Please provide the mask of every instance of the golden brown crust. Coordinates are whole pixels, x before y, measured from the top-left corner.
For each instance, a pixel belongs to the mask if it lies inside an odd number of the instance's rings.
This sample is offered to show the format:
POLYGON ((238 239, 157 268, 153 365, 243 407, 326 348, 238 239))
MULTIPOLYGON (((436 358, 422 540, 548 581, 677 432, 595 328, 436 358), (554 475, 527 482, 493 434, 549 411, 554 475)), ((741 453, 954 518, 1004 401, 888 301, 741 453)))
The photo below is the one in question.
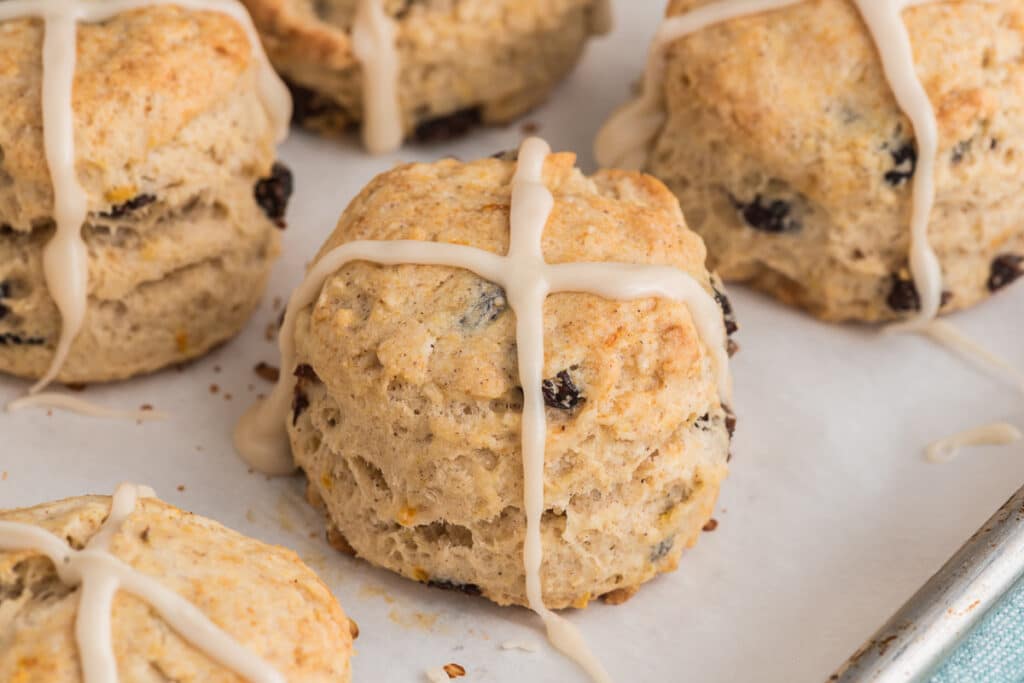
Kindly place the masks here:
MULTIPOLYGON (((154 499, 143 499, 112 541, 112 554, 190 601, 223 630, 296 683, 333 683, 349 681, 352 637, 348 620, 327 587, 291 551, 246 538, 210 520, 187 513, 154 499)), ((59 582, 49 561, 32 551, 0 552, 0 596, 4 596, 4 609, 0 611, 0 680, 22 683, 77 683, 82 680, 73 632, 79 595, 59 582)), ((188 680, 197 683, 236 683, 240 679, 196 650, 161 620, 145 602, 121 592, 116 596, 113 609, 113 639, 120 678, 126 683, 150 681, 154 670, 171 680, 188 680)), ((109 497, 86 496, 0 513, 0 520, 36 525, 81 548, 96 531, 110 510, 109 497)))
MULTIPOLYGON (((521 550, 523 535, 520 429, 521 392, 515 356, 514 319, 499 288, 465 271, 443 267, 386 267, 354 262, 327 280, 316 303, 298 314, 296 335, 301 397, 289 422, 294 455, 309 477, 312 499, 323 502, 339 546, 415 580, 480 593, 500 604, 524 604, 521 550)), ((594 596, 635 586, 672 567, 707 520, 727 468, 728 434, 708 353, 684 305, 660 299, 620 302, 572 292, 551 295, 545 305, 545 378, 567 373, 584 399, 571 408, 548 407, 544 524, 544 595, 549 607, 583 605, 594 596)), ((574 168, 575 156, 562 153, 549 156, 543 176, 556 201, 541 241, 549 263, 600 261, 671 265, 687 271, 712 292, 701 239, 687 229, 675 199, 659 181, 641 174, 606 171, 589 178, 574 168)), ((461 244, 504 254, 509 242, 510 183, 516 164, 507 160, 488 159, 467 163, 451 160, 401 166, 374 179, 352 203, 320 253, 349 241, 409 239, 461 244)))

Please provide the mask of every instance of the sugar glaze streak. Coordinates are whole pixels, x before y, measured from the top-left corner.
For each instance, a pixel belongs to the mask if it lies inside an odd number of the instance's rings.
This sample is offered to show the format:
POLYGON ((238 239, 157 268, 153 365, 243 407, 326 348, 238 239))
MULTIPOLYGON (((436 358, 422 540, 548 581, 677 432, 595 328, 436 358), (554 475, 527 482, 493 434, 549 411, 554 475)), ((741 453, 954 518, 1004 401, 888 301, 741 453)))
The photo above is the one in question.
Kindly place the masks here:
POLYGON ((512 186, 509 251, 505 257, 464 245, 409 240, 349 242, 324 254, 290 298, 279 338, 282 373, 270 396, 251 407, 237 425, 233 441, 240 455, 254 468, 268 474, 287 474, 295 470, 286 425, 296 380, 289 369, 296 367, 295 330, 297 314, 316 300, 327 280, 347 263, 360 260, 385 265, 409 264, 445 266, 467 270, 502 287, 515 314, 519 375, 524 394, 521 438, 525 488, 524 505, 527 524, 524 552, 527 595, 531 608, 544 620, 551 644, 578 663, 597 683, 608 683, 612 680, 571 623, 544 607, 540 571, 542 558, 541 519, 544 508, 544 462, 547 427, 542 389, 544 356, 543 309, 547 295, 559 292, 588 293, 615 300, 661 297, 685 303, 713 364, 721 403, 731 402, 731 382, 726 351, 726 335, 720 308, 711 294, 690 274, 672 267, 614 263, 573 263, 550 265, 544 259, 540 241, 555 200, 543 181, 543 168, 551 147, 536 137, 523 141, 512 186))
POLYGON ((45 555, 53 564, 60 580, 65 584, 80 589, 79 606, 75 624, 75 633, 84 683, 118 683, 118 674, 112 639, 112 614, 114 597, 120 589, 148 603, 177 634, 213 660, 252 683, 286 683, 284 676, 240 644, 203 614, 191 603, 150 576, 143 574, 119 559, 110 550, 111 541, 135 510, 139 498, 156 498, 155 493, 147 487, 123 483, 115 492, 108 517, 82 550, 75 550, 65 541, 39 527, 23 523, 0 521, 0 551, 33 551, 45 555))
POLYGON ((79 23, 95 23, 105 21, 127 11, 158 5, 173 5, 187 10, 219 12, 235 19, 247 34, 258 71, 258 88, 265 109, 274 126, 278 143, 286 137, 291 113, 291 102, 287 90, 269 64, 256 31, 246 10, 236 0, 105 0, 101 2, 82 0, 2 0, 0 4, 0 22, 23 18, 38 18, 44 21, 44 41, 42 53, 42 117, 45 155, 53 188, 55 234, 43 249, 43 262, 46 285, 60 312, 62 327, 56 351, 47 372, 29 390, 36 400, 19 405, 61 407, 53 395, 39 393, 56 379, 82 326, 86 314, 88 290, 88 252, 81 232, 88 214, 88 198, 77 177, 72 93, 77 57, 77 28, 79 23))
POLYGON ((379 154, 395 151, 401 146, 404 135, 398 91, 400 60, 397 48, 398 24, 384 10, 382 0, 359 0, 351 34, 353 51, 363 70, 362 79, 363 112, 362 131, 363 144, 370 153, 379 154))

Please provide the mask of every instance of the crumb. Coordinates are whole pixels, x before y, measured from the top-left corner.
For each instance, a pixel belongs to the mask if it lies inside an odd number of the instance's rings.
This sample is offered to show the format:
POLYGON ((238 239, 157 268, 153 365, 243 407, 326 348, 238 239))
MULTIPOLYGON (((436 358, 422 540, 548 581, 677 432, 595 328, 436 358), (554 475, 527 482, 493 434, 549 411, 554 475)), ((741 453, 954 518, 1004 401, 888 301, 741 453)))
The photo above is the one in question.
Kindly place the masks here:
POLYGON ((53 411, 48 409, 46 413, 47 417, 52 417, 53 415, 53 411))
POLYGON ((224 399, 227 401, 231 401, 233 399, 233 395, 230 393, 225 393, 224 395, 224 399))
POLYGON ((273 342, 277 338, 278 327, 275 323, 271 323, 266 326, 265 331, 265 339, 269 342, 273 342))
POLYGON ((140 406, 139 410, 143 412, 150 412, 154 410, 153 406, 152 405, 147 403, 140 406))
POLYGON ((178 492, 184 492, 186 487, 184 486, 186 485, 181 484, 176 487, 178 492))
POLYGON ((273 383, 278 381, 280 374, 280 370, 276 367, 261 361, 254 368, 255 374, 266 381, 273 383))
POLYGON ((501 644, 501 650, 517 650, 531 653, 538 652, 539 650, 538 646, 534 643, 526 641, 507 641, 501 644))
POLYGON ((216 384, 211 384, 209 388, 209 392, 212 394, 217 394, 220 390, 219 386, 216 384))
POLYGON ((81 392, 87 389, 88 385, 84 383, 69 383, 64 385, 68 390, 75 392, 81 392))
POLYGON ((283 299, 279 296, 273 298, 272 307, 274 311, 278 311, 281 307, 283 303, 283 299))
POLYGON ((540 123, 529 121, 524 123, 521 127, 521 132, 525 135, 536 135, 541 129, 540 123))
POLYGON ((359 627, 357 623, 353 618, 349 618, 349 628, 352 639, 354 640, 358 639, 360 632, 359 627))
POLYGON ((204 450, 203 446, 201 445, 197 445, 194 449, 198 452, 203 452, 204 450))
POLYGON ((466 669, 457 663, 450 663, 443 666, 443 671, 447 674, 450 679, 458 678, 466 675, 466 669))
POLYGON ((221 366, 217 365, 215 365, 213 369, 215 373, 220 373, 222 370, 221 366))
POLYGON ((9 474, 7 471, 3 471, 0 475, 0 481, 6 481, 8 478, 9 474))
POLYGON ((431 683, 446 683, 450 678, 443 668, 438 668, 436 669, 432 669, 425 672, 426 679, 431 683))
POLYGON ((712 517, 703 527, 703 531, 708 532, 712 532, 716 530, 718 526, 718 521, 712 517))
POLYGON ((266 397, 266 395, 262 393, 258 393, 256 396, 257 400, 264 400, 266 397))

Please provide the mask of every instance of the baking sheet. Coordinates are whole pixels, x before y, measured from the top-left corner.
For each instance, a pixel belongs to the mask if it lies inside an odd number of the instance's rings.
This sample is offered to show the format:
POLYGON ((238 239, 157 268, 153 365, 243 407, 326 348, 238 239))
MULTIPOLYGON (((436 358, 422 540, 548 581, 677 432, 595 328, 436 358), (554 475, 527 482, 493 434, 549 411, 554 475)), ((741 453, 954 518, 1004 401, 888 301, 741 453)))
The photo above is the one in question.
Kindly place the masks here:
MULTIPOLYGON (((737 430, 731 471, 715 514, 720 525, 683 558, 679 571, 651 582, 623 607, 593 606, 571 613, 617 681, 810 681, 823 679, 926 579, 1024 480, 1024 446, 973 449, 950 465, 928 465, 920 452, 926 441, 997 418, 1024 426, 1024 399, 921 338, 881 335, 871 328, 826 326, 735 286, 731 293, 742 326, 735 360, 737 430)), ((275 317, 274 299, 285 297, 346 204, 370 177, 398 161, 429 160, 449 153, 469 159, 516 146, 522 136, 520 125, 480 132, 456 144, 408 149, 382 159, 364 156, 354 142, 327 143, 296 132, 280 154, 296 173, 297 187, 283 247, 266 300, 241 338, 186 368, 110 387, 90 387, 84 395, 92 400, 128 408, 148 403, 174 416, 167 422, 141 425, 32 411, 0 416, 0 507, 20 506, 83 493, 109 493, 123 479, 148 483, 172 504, 212 517, 244 533, 294 548, 325 579, 361 627, 354 667, 356 681, 424 681, 424 670, 455 661, 467 669, 466 681, 584 682, 577 669, 547 648, 538 621, 528 612, 408 582, 337 553, 324 543, 322 521, 303 503, 298 479, 271 480, 249 472, 230 447, 230 429, 257 393, 270 389, 251 369, 260 361, 277 364, 276 348, 264 336, 275 317), (512 640, 536 643, 540 652, 503 651, 500 644, 512 640)), ((617 33, 593 43, 582 65, 543 109, 527 117, 556 148, 577 150, 584 169, 594 170, 589 143, 606 114, 621 101, 638 73, 664 3, 619 1, 617 33)), ((1023 285, 955 319, 968 332, 1019 366, 1024 366, 1023 285)), ((0 378, 0 403, 13 399, 27 385, 0 378)))

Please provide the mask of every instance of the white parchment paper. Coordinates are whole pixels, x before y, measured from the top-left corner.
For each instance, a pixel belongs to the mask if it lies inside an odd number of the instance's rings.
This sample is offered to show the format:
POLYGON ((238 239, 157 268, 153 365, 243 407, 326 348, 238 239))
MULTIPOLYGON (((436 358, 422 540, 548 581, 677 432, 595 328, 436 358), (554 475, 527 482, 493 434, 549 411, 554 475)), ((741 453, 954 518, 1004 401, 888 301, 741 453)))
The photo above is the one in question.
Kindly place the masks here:
MULTIPOLYGON (((951 465, 928 465, 921 456, 924 443, 953 431, 1000 418, 1024 427, 1024 399, 921 338, 883 336, 868 328, 826 326, 735 286, 731 294, 741 322, 741 352, 734 360, 739 424, 730 474, 715 515, 720 524, 686 555, 676 573, 656 579, 622 607, 595 605, 569 616, 579 624, 618 682, 679 681, 811 681, 823 679, 926 579, 1024 480, 1024 446, 973 449, 951 465)), ((168 501, 262 539, 292 547, 325 579, 361 627, 354 667, 356 682, 425 681, 424 671, 454 661, 467 668, 466 682, 583 682, 578 670, 547 648, 537 620, 526 610, 498 608, 480 599, 415 585, 335 552, 323 542, 322 521, 303 503, 299 481, 251 475, 230 448, 230 430, 243 409, 270 386, 251 370, 257 362, 277 363, 276 349, 264 333, 277 314, 272 301, 285 297, 349 200, 372 176, 399 161, 428 160, 447 154, 473 158, 517 146, 523 132, 517 126, 481 131, 456 144, 406 149, 389 157, 367 158, 354 142, 328 143, 296 132, 280 154, 297 176, 283 255, 263 306, 240 338, 189 367, 110 387, 90 387, 83 396, 112 405, 134 407, 147 403, 174 416, 170 421, 140 425, 34 411, 0 416, 0 507, 22 506, 85 493, 108 493, 124 479, 150 484, 168 501), (501 650, 511 640, 536 643, 538 653, 501 650)), ((556 148, 576 150, 585 169, 593 170, 590 143, 605 115, 623 99, 638 73, 664 3, 619 0, 617 33, 593 43, 582 65, 541 110, 527 117, 556 148)), ((1024 367, 1024 285, 953 319, 982 342, 1024 367)), ((27 387, 21 382, 0 378, 0 402, 11 400, 27 387)))

